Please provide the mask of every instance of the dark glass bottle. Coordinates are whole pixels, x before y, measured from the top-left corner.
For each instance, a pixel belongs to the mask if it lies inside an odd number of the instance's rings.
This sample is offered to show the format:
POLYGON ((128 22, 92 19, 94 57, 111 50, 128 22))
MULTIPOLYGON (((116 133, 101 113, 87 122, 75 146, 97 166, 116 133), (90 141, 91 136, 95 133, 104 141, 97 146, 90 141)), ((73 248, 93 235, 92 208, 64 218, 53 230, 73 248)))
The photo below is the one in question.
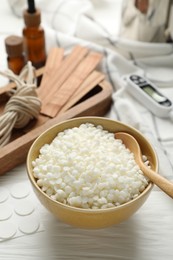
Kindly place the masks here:
POLYGON ((19 75, 21 71, 25 64, 25 59, 23 51, 23 41, 22 37, 17 36, 13 35, 11 35, 5 39, 5 44, 6 50, 8 57, 7 55, 7 60, 8 68, 12 70, 15 74, 19 75))
POLYGON ((31 61, 33 66, 37 69, 45 65, 46 58, 45 39, 44 29, 40 26, 41 20, 41 15, 39 10, 35 10, 32 12, 28 11, 30 10, 25 10, 24 13, 24 19, 26 27, 23 30, 24 45, 24 49, 26 54, 26 60, 31 61))

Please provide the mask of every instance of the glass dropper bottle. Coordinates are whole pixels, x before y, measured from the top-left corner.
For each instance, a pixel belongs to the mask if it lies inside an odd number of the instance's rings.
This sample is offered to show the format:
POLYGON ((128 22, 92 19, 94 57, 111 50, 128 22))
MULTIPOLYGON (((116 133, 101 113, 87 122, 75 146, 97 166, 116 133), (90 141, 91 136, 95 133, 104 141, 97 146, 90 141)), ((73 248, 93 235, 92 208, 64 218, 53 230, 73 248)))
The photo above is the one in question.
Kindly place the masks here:
POLYGON ((46 58, 45 37, 44 29, 41 26, 41 15, 40 10, 36 9, 34 0, 28 0, 28 9, 24 11, 23 17, 24 15, 25 28, 23 29, 24 47, 26 55, 26 59, 32 62, 32 65, 37 69, 44 66, 45 64, 46 58))
POLYGON ((5 46, 7 54, 7 62, 8 68, 14 72, 14 73, 18 75, 21 71, 25 64, 25 58, 23 50, 23 41, 22 37, 14 35, 9 35, 5 40, 5 46))

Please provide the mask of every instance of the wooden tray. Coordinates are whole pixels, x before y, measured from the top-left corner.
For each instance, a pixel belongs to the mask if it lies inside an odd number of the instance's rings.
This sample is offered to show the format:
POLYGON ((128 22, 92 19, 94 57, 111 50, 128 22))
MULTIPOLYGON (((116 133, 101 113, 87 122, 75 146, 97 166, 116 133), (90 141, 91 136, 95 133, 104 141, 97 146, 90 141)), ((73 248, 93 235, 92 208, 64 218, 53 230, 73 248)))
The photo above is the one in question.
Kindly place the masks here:
MULTIPOLYGON (((53 118, 50 118, 40 114, 38 120, 30 122, 28 126, 22 129, 18 129, 13 131, 11 141, 6 145, 0 149, 0 175, 5 173, 21 163, 25 162, 28 151, 33 141, 44 131, 50 127, 57 123, 71 118, 83 116, 104 116, 110 107, 111 103, 112 89, 111 85, 105 80, 104 80, 99 83, 100 84, 95 86, 86 94, 77 101, 76 104, 69 108, 68 110, 61 113, 53 118)), ((10 89, 15 87, 14 83, 11 83, 6 86, 0 89, 0 114, 3 110, 5 105, 8 100, 8 96, 7 94, 10 89)), ((38 77, 42 76, 45 68, 41 68, 37 72, 38 77)))

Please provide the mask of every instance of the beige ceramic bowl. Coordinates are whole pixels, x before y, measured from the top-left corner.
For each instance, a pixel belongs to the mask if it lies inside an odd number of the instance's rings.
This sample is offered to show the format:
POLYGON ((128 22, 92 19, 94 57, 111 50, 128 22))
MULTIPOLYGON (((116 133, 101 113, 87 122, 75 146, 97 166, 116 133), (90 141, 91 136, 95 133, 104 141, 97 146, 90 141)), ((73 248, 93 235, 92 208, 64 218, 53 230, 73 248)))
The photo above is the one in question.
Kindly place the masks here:
POLYGON ((27 160, 27 167, 28 175, 34 190, 38 198, 43 205, 54 215, 59 219, 66 223, 82 228, 100 228, 107 227, 112 225, 117 224, 127 219, 137 211, 143 204, 146 200, 153 186, 152 182, 147 186, 145 190, 136 198, 122 205, 116 207, 105 209, 99 209, 95 210, 91 209, 84 209, 72 207, 53 200, 47 195, 39 188, 33 175, 32 161, 38 157, 40 148, 46 143, 50 143, 54 139, 58 132, 65 130, 65 129, 74 127, 87 122, 93 123, 96 125, 101 125, 110 132, 115 132, 124 131, 129 133, 133 135, 138 141, 141 147, 143 154, 147 155, 148 159, 152 162, 152 168, 157 171, 158 169, 158 164, 157 157, 154 150, 151 145, 142 134, 133 128, 117 121, 99 117, 81 117, 62 122, 52 127, 39 136, 32 145, 28 153, 27 160))

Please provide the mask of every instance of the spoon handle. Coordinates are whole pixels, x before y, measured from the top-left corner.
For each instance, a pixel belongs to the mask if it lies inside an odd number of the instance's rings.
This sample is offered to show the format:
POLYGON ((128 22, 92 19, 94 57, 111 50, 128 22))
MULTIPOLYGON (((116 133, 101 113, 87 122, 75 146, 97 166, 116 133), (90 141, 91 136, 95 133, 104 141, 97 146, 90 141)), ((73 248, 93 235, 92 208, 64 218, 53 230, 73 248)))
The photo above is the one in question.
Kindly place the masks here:
POLYGON ((141 169, 150 180, 154 183, 162 190, 168 195, 172 198, 173 198, 173 183, 168 180, 162 176, 158 174, 151 169, 142 164, 141 167, 141 169))

